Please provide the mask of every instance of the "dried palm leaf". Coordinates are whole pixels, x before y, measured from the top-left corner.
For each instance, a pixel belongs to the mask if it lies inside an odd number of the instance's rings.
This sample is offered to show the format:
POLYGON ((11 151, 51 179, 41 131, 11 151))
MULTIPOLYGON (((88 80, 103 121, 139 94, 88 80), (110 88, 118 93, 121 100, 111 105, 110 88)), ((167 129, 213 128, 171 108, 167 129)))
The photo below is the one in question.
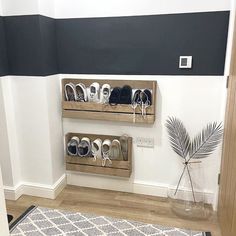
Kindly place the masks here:
POLYGON ((204 158, 210 155, 216 149, 217 145, 221 142, 223 133, 222 124, 217 124, 217 122, 213 122, 215 123, 208 124, 205 129, 201 130, 203 131, 195 137, 190 146, 189 153, 189 161, 191 158, 198 159, 204 158))
POLYGON ((190 138, 188 133, 182 122, 178 119, 173 117, 169 117, 166 122, 166 125, 172 149, 180 156, 186 160, 187 155, 188 155, 190 144, 190 138))

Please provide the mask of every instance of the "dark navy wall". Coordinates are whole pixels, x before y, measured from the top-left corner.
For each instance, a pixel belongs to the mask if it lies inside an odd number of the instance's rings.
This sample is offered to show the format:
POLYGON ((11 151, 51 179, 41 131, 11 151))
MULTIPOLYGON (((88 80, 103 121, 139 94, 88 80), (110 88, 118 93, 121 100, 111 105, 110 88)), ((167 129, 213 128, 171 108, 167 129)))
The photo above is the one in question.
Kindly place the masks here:
POLYGON ((55 19, 37 15, 0 17, 0 52, 5 50, 4 38, 6 38, 7 47, 8 69, 6 65, 6 55, 0 55, 0 73, 6 73, 14 75, 48 75, 57 73, 120 74, 175 75, 223 75, 227 40, 229 12, 211 12, 145 16, 94 18, 62 19, 55 19), (193 55, 193 68, 189 70, 182 70, 177 67, 180 55, 193 55), (1 35, 5 26, 5 37, 1 35))
POLYGON ((193 75, 220 75, 224 73, 224 66, 227 37, 229 12, 212 12, 210 13, 176 14, 170 15, 141 16, 131 17, 96 18, 84 19, 62 19, 56 21, 57 31, 59 68, 62 73, 80 73, 109 74, 135 74, 180 75, 184 74, 193 75), (184 56, 189 55, 193 56, 193 68, 190 70, 184 70, 178 69, 178 63, 180 55, 184 56))
POLYGON ((6 47, 5 32, 3 19, 4 18, 0 17, 0 76, 7 75, 8 73, 8 63, 6 47))

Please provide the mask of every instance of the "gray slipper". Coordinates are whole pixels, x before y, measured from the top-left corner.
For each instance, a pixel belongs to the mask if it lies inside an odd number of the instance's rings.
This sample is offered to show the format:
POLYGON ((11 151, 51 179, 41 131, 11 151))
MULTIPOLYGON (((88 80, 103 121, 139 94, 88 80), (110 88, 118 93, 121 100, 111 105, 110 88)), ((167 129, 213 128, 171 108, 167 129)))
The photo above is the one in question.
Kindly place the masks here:
POLYGON ((118 139, 114 139, 111 144, 110 151, 110 159, 117 160, 123 160, 123 156, 121 150, 121 145, 119 140, 118 139))
POLYGON ((126 161, 128 160, 128 135, 122 135, 119 140, 120 140, 121 151, 123 155, 123 160, 126 161))

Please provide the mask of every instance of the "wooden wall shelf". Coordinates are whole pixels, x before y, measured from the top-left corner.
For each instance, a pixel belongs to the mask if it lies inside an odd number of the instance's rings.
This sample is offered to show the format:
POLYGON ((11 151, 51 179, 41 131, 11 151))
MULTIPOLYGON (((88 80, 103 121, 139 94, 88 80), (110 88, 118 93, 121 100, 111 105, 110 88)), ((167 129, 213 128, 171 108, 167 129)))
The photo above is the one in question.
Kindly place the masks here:
MULTIPOLYGON (((83 157, 71 156, 66 153, 65 160, 66 158, 66 168, 67 170, 83 172, 107 175, 125 177, 130 177, 130 176, 132 172, 132 138, 128 136, 128 161, 112 160, 112 165, 107 162, 105 166, 102 166, 102 160, 98 159, 95 161, 93 157, 83 157)), ((92 134, 70 133, 68 133, 65 138, 65 144, 66 146, 68 142, 73 136, 77 136, 81 139, 84 137, 88 137, 91 141, 95 140, 97 138, 101 138, 102 140, 109 139, 112 141, 114 139, 118 139, 119 141, 120 136, 102 135, 92 134)))
POLYGON ((135 112, 136 114, 135 123, 144 123, 151 124, 155 122, 156 93, 156 88, 157 84, 156 81, 145 81, 123 80, 98 80, 76 79, 62 79, 62 116, 65 118, 74 118, 85 119, 104 120, 112 121, 129 122, 133 122, 133 108, 128 104, 120 104, 113 106, 107 104, 103 104, 91 102, 77 102, 65 101, 64 86, 68 83, 75 83, 73 84, 81 83, 85 84, 86 87, 88 87, 94 82, 98 82, 101 86, 106 83, 110 84, 112 88, 117 86, 122 87, 125 85, 130 85, 134 89, 148 89, 152 90, 152 105, 147 108, 145 117, 141 115, 141 110, 138 106, 135 112))

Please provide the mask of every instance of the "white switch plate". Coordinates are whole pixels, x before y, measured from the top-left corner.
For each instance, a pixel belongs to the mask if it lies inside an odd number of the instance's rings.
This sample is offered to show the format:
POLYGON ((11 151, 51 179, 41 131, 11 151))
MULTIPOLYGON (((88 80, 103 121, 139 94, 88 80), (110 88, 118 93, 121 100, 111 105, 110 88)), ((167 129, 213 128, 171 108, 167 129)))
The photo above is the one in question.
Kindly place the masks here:
POLYGON ((179 61, 179 68, 184 69, 188 69, 192 68, 192 56, 180 56, 179 61))
POLYGON ((154 138, 147 138, 141 137, 137 137, 136 139, 136 143, 138 147, 143 147, 154 148, 154 138))

